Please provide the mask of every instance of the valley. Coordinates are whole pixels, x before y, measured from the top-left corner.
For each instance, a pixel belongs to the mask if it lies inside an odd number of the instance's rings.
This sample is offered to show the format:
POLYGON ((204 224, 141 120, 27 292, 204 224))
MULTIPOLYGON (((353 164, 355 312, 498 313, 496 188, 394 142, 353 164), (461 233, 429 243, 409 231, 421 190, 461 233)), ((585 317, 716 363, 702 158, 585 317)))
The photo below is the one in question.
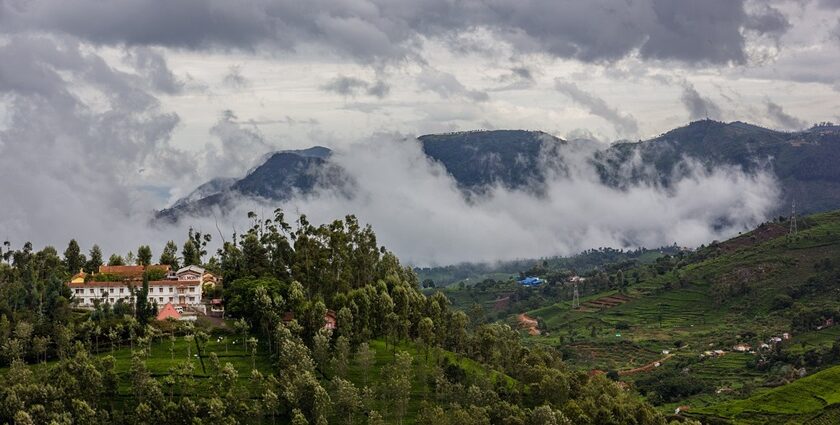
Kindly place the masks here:
MULTIPOLYGON (((801 217, 798 233, 790 234, 788 221, 767 223, 730 240, 662 256, 652 263, 607 264, 585 275, 579 307, 573 309, 569 278, 534 288, 518 288, 516 283, 497 282, 442 290, 458 306, 469 311, 486 309, 485 317, 495 317, 513 324, 523 314, 538 321, 540 334, 522 332, 528 344, 552 346, 561 352, 571 367, 591 373, 597 370, 633 387, 665 413, 680 407, 684 416, 711 422, 729 420, 739 423, 803 423, 833 414, 836 387, 820 385, 840 363, 840 326, 833 326, 840 313, 840 211, 801 217), (506 292, 530 301, 516 305, 523 312, 503 308, 498 313, 480 299, 492 299, 506 292), (806 391, 814 401, 792 399, 783 404, 772 400, 806 391)), ((568 269, 548 269, 530 273, 540 276, 569 273, 568 269)))

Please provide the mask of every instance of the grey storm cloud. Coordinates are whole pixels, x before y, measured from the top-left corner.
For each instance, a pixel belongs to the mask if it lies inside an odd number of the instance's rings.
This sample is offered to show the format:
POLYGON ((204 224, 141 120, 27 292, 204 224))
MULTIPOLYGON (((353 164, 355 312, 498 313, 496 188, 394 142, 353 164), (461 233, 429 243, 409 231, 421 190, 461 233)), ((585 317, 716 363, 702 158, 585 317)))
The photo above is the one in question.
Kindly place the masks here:
POLYGON ((782 128, 790 130, 800 130, 805 128, 809 125, 807 122, 785 112, 781 106, 768 99, 765 101, 766 111, 771 120, 782 128))
POLYGON ((180 120, 177 115, 162 111, 147 80, 148 75, 159 75, 163 70, 147 52, 134 52, 130 71, 115 69, 99 56, 71 41, 42 37, 15 35, 0 46, 0 97, 4 102, 6 121, 0 128, 0 180, 6 182, 0 192, 3 213, 0 217, 0 231, 17 242, 29 239, 37 243, 48 243, 96 234, 107 234, 137 219, 152 200, 155 181, 188 178, 193 168, 183 166, 184 154, 170 145, 170 136, 180 120))
POLYGON ((532 72, 529 68, 525 67, 515 67, 511 69, 512 74, 522 80, 530 81, 534 81, 534 77, 532 72))
POLYGON ((521 90, 532 88, 536 83, 536 79, 531 68, 524 66, 518 66, 510 69, 510 72, 499 77, 498 81, 503 84, 499 87, 493 88, 492 91, 521 90))
POLYGON ((477 90, 471 90, 466 87, 452 74, 429 68, 424 68, 416 78, 418 86, 423 90, 434 92, 445 99, 453 97, 461 97, 478 102, 489 101, 489 95, 485 92, 477 90))
POLYGON ((605 100, 581 89, 574 83, 564 81, 560 79, 555 79, 555 86, 556 90, 570 97, 576 103, 586 108, 592 114, 600 117, 610 122, 618 133, 623 136, 630 136, 638 134, 638 123, 632 115, 622 113, 615 108, 607 104, 605 100))
POLYGON ((390 86, 384 81, 378 78, 375 82, 370 82, 359 78, 348 76, 338 76, 320 87, 322 90, 338 94, 347 97, 354 97, 363 94, 380 98, 386 97, 390 92, 390 86))
POLYGON ((777 37, 786 32, 791 26, 789 22, 782 12, 767 5, 763 5, 760 13, 749 15, 746 21, 745 28, 761 33, 777 37))
POLYGON ((831 35, 834 39, 834 41, 839 42, 840 42, 840 20, 839 18, 833 29, 831 33, 831 35))
POLYGON ((133 65, 147 80, 149 84, 153 89, 169 94, 176 94, 182 91, 184 87, 184 82, 178 79, 169 68, 165 58, 161 53, 146 47, 138 47, 128 51, 126 55, 126 61, 133 65))
POLYGON ((0 27, 2 32, 39 31, 70 34, 97 44, 151 45, 193 49, 217 48, 253 50, 266 47, 290 51, 304 43, 318 43, 365 62, 411 58, 425 39, 437 38, 444 41, 483 28, 521 52, 541 52, 556 56, 591 61, 616 60, 638 51, 643 58, 672 59, 686 62, 737 63, 746 61, 746 29, 775 36, 787 30, 787 19, 773 8, 745 8, 745 0, 647 0, 625 1, 603 0, 469 0, 455 2, 447 0, 370 0, 366 1, 326 0, 175 0, 164 2, 153 0, 81 0, 70 2, 64 0, 0 1, 0 27))
POLYGON ((714 101, 707 97, 702 96, 691 83, 685 82, 683 85, 683 91, 681 97, 682 102, 688 111, 690 120, 705 119, 721 119, 721 109, 714 101))
POLYGON ((840 0, 818 0, 818 3, 821 7, 829 9, 834 8, 840 8, 840 0))

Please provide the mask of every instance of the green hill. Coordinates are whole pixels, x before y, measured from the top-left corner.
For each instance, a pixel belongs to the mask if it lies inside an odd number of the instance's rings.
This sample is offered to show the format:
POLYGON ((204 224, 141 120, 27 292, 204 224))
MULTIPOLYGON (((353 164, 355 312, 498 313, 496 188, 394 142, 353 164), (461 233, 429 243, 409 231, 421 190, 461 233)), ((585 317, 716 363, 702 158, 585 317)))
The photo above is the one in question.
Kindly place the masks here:
MULTIPOLYGON (((763 386, 782 384, 840 362, 840 327, 830 326, 840 320, 840 211, 800 218, 800 232, 791 236, 786 222, 766 223, 753 231, 724 242, 714 243, 690 253, 682 253, 651 265, 644 265, 622 272, 624 276, 636 276, 638 281, 627 285, 623 295, 628 301, 610 302, 620 290, 617 274, 603 277, 611 289, 582 297, 582 309, 572 309, 569 298, 527 312, 544 324, 544 335, 528 338, 534 343, 552 345, 563 351, 568 361, 577 368, 627 371, 661 360, 660 366, 641 373, 623 374, 621 379, 635 385, 648 399, 666 410, 685 404, 698 409, 756 394, 763 386), (746 344, 754 348, 755 353, 735 353, 732 348, 737 344, 746 344), (770 341, 787 333, 792 336, 778 343, 770 341), (706 355, 713 350, 724 350, 724 355, 706 355)), ((819 387, 813 390, 829 398, 819 387)))
POLYGON ((760 423, 786 421, 805 423, 812 419, 817 419, 828 413, 833 413, 840 405, 840 366, 835 366, 798 380, 783 386, 760 392, 746 399, 727 402, 701 409, 693 413, 732 419, 740 421, 760 423))

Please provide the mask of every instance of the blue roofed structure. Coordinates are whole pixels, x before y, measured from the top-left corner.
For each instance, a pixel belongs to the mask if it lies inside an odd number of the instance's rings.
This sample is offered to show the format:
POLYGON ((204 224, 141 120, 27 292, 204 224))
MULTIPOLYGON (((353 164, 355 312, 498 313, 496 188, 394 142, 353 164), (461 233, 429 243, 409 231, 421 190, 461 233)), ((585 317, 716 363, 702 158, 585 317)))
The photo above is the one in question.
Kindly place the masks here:
POLYGON ((518 282, 524 286, 532 287, 534 286, 538 286, 543 283, 543 280, 537 277, 526 277, 518 282))

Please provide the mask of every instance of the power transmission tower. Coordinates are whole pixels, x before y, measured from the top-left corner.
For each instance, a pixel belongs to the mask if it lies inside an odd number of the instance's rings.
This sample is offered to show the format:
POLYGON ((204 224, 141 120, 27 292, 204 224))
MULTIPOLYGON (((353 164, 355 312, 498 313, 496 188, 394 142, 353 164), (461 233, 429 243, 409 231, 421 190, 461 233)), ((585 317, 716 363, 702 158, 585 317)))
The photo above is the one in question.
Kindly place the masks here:
POLYGON ((580 308, 579 293, 577 283, 574 283, 573 293, 572 308, 575 309, 580 308))
POLYGON ((794 235, 798 232, 796 217, 796 207, 795 200, 793 200, 792 207, 792 211, 790 219, 790 229, 789 233, 790 235, 794 235))

